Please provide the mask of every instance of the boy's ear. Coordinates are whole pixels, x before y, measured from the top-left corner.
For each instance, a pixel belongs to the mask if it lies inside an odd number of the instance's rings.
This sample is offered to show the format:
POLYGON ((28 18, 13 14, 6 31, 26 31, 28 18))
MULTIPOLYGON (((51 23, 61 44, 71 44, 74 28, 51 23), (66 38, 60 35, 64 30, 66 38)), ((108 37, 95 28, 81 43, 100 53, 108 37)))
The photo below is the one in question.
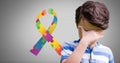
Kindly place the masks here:
POLYGON ((80 21, 81 22, 79 22, 77 27, 79 28, 79 26, 82 26, 83 22, 83 18, 81 18, 80 21))

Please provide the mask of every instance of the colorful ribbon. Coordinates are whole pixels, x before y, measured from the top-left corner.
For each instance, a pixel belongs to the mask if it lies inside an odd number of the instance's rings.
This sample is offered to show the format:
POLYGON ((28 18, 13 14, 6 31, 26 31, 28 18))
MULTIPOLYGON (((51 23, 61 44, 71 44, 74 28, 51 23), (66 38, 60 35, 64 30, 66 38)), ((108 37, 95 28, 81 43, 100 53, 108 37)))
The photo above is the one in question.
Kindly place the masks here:
POLYGON ((40 39, 34 46, 34 47, 29 51, 35 55, 37 55, 45 44, 46 42, 47 41, 53 48, 58 54, 58 55, 62 55, 61 54, 62 47, 61 46, 55 38, 51 35, 53 32, 57 24, 57 19, 56 12, 52 9, 51 8, 48 10, 49 14, 50 14, 54 16, 53 20, 51 24, 48 29, 47 31, 45 28, 41 23, 39 19, 44 16, 45 16, 46 12, 45 10, 40 11, 40 12, 36 18, 36 25, 38 30, 42 35, 42 37, 40 39))

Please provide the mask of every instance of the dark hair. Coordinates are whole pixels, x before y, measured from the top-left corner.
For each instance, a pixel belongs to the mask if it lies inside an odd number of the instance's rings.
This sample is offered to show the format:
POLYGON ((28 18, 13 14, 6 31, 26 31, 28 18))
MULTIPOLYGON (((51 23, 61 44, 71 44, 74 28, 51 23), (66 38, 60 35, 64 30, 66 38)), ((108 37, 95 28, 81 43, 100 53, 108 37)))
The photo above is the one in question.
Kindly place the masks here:
POLYGON ((107 29, 108 28, 109 20, 109 12, 107 8, 104 4, 99 2, 88 1, 86 2, 81 6, 76 9, 76 17, 75 15, 76 23, 77 27, 81 19, 81 16, 85 16, 83 17, 86 18, 89 23, 91 23, 91 24, 96 26, 102 29, 103 30, 107 29))

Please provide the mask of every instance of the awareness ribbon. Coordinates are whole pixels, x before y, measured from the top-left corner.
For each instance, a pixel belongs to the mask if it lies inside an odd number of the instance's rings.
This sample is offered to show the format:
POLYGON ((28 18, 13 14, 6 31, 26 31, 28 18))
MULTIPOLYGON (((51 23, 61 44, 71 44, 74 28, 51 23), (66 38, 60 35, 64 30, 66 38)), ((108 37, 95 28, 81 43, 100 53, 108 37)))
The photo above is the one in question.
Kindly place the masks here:
POLYGON ((47 41, 53 48, 58 54, 58 55, 62 55, 61 54, 62 47, 61 46, 55 38, 51 35, 53 32, 57 24, 57 18, 55 10, 54 10, 50 8, 48 11, 49 13, 50 14, 54 16, 53 20, 51 24, 48 29, 47 31, 45 28, 41 23, 39 19, 44 16, 45 16, 46 12, 45 10, 40 11, 40 12, 36 18, 36 26, 40 34, 41 32, 42 36, 39 40, 30 51, 32 53, 35 55, 37 55, 45 44, 46 42, 47 41))

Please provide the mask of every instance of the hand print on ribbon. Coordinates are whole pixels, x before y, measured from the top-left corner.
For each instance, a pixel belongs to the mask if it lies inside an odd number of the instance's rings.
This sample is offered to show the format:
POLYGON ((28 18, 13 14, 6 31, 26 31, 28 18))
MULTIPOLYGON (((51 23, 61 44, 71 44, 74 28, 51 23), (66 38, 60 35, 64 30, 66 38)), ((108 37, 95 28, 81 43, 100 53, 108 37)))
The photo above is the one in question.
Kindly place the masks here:
POLYGON ((44 15, 45 17, 46 11, 44 10, 40 11, 40 12, 36 18, 36 26, 40 34, 41 32, 42 36, 34 46, 34 47, 29 51, 35 55, 39 55, 38 54, 41 50, 43 46, 44 46, 47 41, 58 54, 58 55, 62 55, 61 54, 62 47, 61 46, 55 38, 56 37, 54 37, 51 35, 53 32, 57 24, 57 16, 55 10, 54 10, 50 8, 48 11, 48 13, 54 16, 53 20, 51 24, 48 29, 47 31, 45 28, 41 23, 39 19, 43 17, 44 15))

